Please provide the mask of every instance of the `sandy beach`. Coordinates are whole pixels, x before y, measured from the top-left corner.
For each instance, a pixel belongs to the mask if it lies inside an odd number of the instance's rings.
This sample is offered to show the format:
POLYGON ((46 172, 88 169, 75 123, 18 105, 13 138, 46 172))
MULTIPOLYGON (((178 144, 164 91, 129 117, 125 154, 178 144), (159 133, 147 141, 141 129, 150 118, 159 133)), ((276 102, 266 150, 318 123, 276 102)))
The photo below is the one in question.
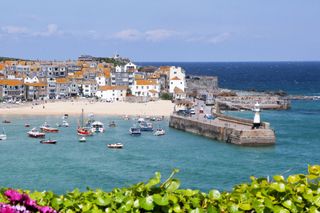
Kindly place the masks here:
POLYGON ((153 102, 143 103, 114 102, 112 103, 102 102, 98 102, 86 100, 77 100, 73 101, 59 101, 44 103, 38 103, 37 105, 30 103, 3 105, 0 110, 0 115, 56 115, 71 114, 75 115, 80 114, 83 108, 85 112, 104 115, 125 115, 158 116, 169 116, 173 112, 174 104, 170 101, 166 101, 162 100, 153 102))

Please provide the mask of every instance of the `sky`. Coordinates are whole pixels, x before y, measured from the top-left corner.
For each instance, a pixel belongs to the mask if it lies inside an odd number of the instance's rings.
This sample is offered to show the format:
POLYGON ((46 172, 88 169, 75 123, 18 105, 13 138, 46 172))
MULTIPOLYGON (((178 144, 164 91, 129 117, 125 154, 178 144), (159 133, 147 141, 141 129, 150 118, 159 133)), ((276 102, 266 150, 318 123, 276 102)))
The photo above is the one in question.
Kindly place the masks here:
POLYGON ((31 59, 61 60, 74 59, 83 54, 108 57, 118 54, 136 61, 208 61, 212 62, 219 61, 320 61, 320 0, 270 0, 266 1, 252 0, 119 0, 27 0, 1 1, 0 20, 0 56, 4 56, 31 59))

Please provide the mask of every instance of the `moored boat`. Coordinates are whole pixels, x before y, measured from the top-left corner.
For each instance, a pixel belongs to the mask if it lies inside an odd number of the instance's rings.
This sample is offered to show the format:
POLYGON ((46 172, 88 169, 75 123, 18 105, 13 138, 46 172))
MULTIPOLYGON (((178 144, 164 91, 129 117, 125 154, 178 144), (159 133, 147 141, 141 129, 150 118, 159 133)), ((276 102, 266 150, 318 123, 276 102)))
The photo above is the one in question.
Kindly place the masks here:
POLYGON ((57 142, 57 140, 53 140, 50 139, 46 140, 41 140, 40 143, 43 144, 56 144, 57 142))
POLYGON ((100 133, 98 132, 103 133, 105 131, 104 124, 102 122, 98 121, 94 121, 91 125, 91 131, 93 132, 100 133))
POLYGON ((160 136, 165 135, 165 130, 161 128, 157 128, 154 134, 156 136, 160 136))
POLYGON ((79 142, 86 142, 86 138, 84 136, 80 138, 79 137, 79 142))
POLYGON ((109 148, 118 149, 122 149, 123 148, 123 144, 121 143, 115 143, 113 144, 108 144, 107 147, 109 148))
POLYGON ((131 127, 129 130, 130 135, 137 135, 137 136, 141 135, 141 131, 140 128, 136 127, 131 127))
POLYGON ((11 121, 9 120, 4 120, 3 123, 11 123, 11 121))
POLYGON ((82 108, 81 119, 81 126, 80 123, 77 129, 77 134, 81 136, 89 136, 93 135, 90 128, 89 127, 85 127, 84 124, 84 119, 83 117, 84 111, 82 108))
POLYGON ((30 124, 27 123, 23 126, 27 127, 30 127, 30 124))
POLYGON ((40 132, 35 128, 34 128, 29 131, 27 133, 29 137, 38 138, 43 138, 45 137, 45 133, 44 132, 40 132))
POLYGON ((146 121, 142 122, 139 124, 139 126, 141 131, 153 131, 153 124, 148 122, 144 122, 146 121))
POLYGON ((109 123, 109 127, 116 127, 116 125, 115 121, 112 121, 109 123))
POLYGON ((51 133, 55 133, 59 132, 59 129, 54 127, 52 127, 48 124, 45 122, 41 127, 40 125, 40 130, 44 132, 51 133))
POLYGON ((3 131, 1 135, 0 133, 0 140, 6 140, 7 138, 7 136, 3 127, 3 131))

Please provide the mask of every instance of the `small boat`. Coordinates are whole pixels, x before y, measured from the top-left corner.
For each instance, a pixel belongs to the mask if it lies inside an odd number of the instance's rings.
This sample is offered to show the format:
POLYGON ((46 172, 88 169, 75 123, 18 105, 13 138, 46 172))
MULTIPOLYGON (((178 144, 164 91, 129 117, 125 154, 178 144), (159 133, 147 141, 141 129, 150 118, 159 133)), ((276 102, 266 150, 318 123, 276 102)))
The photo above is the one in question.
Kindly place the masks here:
POLYGON ((80 116, 81 120, 81 121, 79 125, 78 126, 77 130, 77 134, 81 136, 91 136, 94 134, 92 133, 90 128, 85 126, 84 123, 84 111, 82 108, 81 118, 80 116))
POLYGON ((127 115, 126 115, 122 118, 125 120, 130 120, 129 116, 127 115))
POLYGON ((3 123, 11 123, 11 121, 9 120, 4 120, 3 123))
POLYGON ((148 122, 141 122, 139 125, 141 131, 153 131, 153 124, 148 122))
POLYGON ((113 121, 112 120, 109 124, 109 127, 116 127, 116 123, 113 121))
POLYGON ((0 133, 0 140, 6 140, 7 138, 7 136, 3 127, 3 131, 1 135, 0 133))
POLYGON ((38 138, 43 138, 45 137, 45 133, 44 132, 40 132, 35 128, 34 128, 29 131, 27 133, 29 137, 38 138))
POLYGON ((40 130, 44 132, 52 133, 56 133, 59 132, 59 129, 54 127, 52 127, 45 122, 41 127, 40 125, 40 130))
POLYGON ((119 143, 115 143, 113 144, 108 144, 107 147, 109 148, 118 149, 122 149, 123 148, 123 144, 119 143))
POLYGON ((30 127, 30 124, 27 123, 23 126, 27 127, 30 127))
POLYGON ((63 114, 65 115, 61 118, 64 120, 68 118, 68 114, 63 114))
POLYGON ((137 135, 137 136, 141 135, 141 131, 140 128, 135 127, 131 127, 129 130, 129 133, 132 135, 137 135))
POLYGON ((86 142, 86 138, 84 136, 80 138, 79 137, 79 142, 86 142))
POLYGON ((138 118, 138 123, 146 122, 145 121, 145 119, 143 118, 138 118))
POLYGON ((102 122, 98 121, 94 121, 91 125, 91 131, 93 132, 100 133, 98 132, 103 133, 105 131, 104 124, 102 122))
POLYGON ((40 143, 43 144, 56 144, 57 142, 57 140, 53 140, 50 139, 46 140, 41 140, 40 143))
POLYGON ((165 135, 165 130, 161 128, 157 128, 154 134, 156 136, 160 136, 165 135))
POLYGON ((63 120, 62 125, 62 127, 69 127, 69 123, 65 120, 63 120))

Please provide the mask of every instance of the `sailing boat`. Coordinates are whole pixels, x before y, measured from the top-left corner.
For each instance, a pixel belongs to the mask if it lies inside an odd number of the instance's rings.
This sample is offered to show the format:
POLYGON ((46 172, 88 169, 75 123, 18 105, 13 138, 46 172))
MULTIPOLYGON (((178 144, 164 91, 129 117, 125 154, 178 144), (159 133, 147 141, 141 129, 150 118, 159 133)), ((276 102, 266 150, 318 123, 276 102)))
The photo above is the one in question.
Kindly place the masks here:
POLYGON ((82 108, 81 121, 81 126, 79 125, 77 129, 77 131, 78 135, 83 136, 91 136, 92 134, 91 130, 90 129, 90 128, 84 126, 84 111, 82 108))
POLYGON ((4 127, 3 130, 2 134, 0 134, 0 140, 6 140, 7 139, 7 135, 5 133, 4 127))

